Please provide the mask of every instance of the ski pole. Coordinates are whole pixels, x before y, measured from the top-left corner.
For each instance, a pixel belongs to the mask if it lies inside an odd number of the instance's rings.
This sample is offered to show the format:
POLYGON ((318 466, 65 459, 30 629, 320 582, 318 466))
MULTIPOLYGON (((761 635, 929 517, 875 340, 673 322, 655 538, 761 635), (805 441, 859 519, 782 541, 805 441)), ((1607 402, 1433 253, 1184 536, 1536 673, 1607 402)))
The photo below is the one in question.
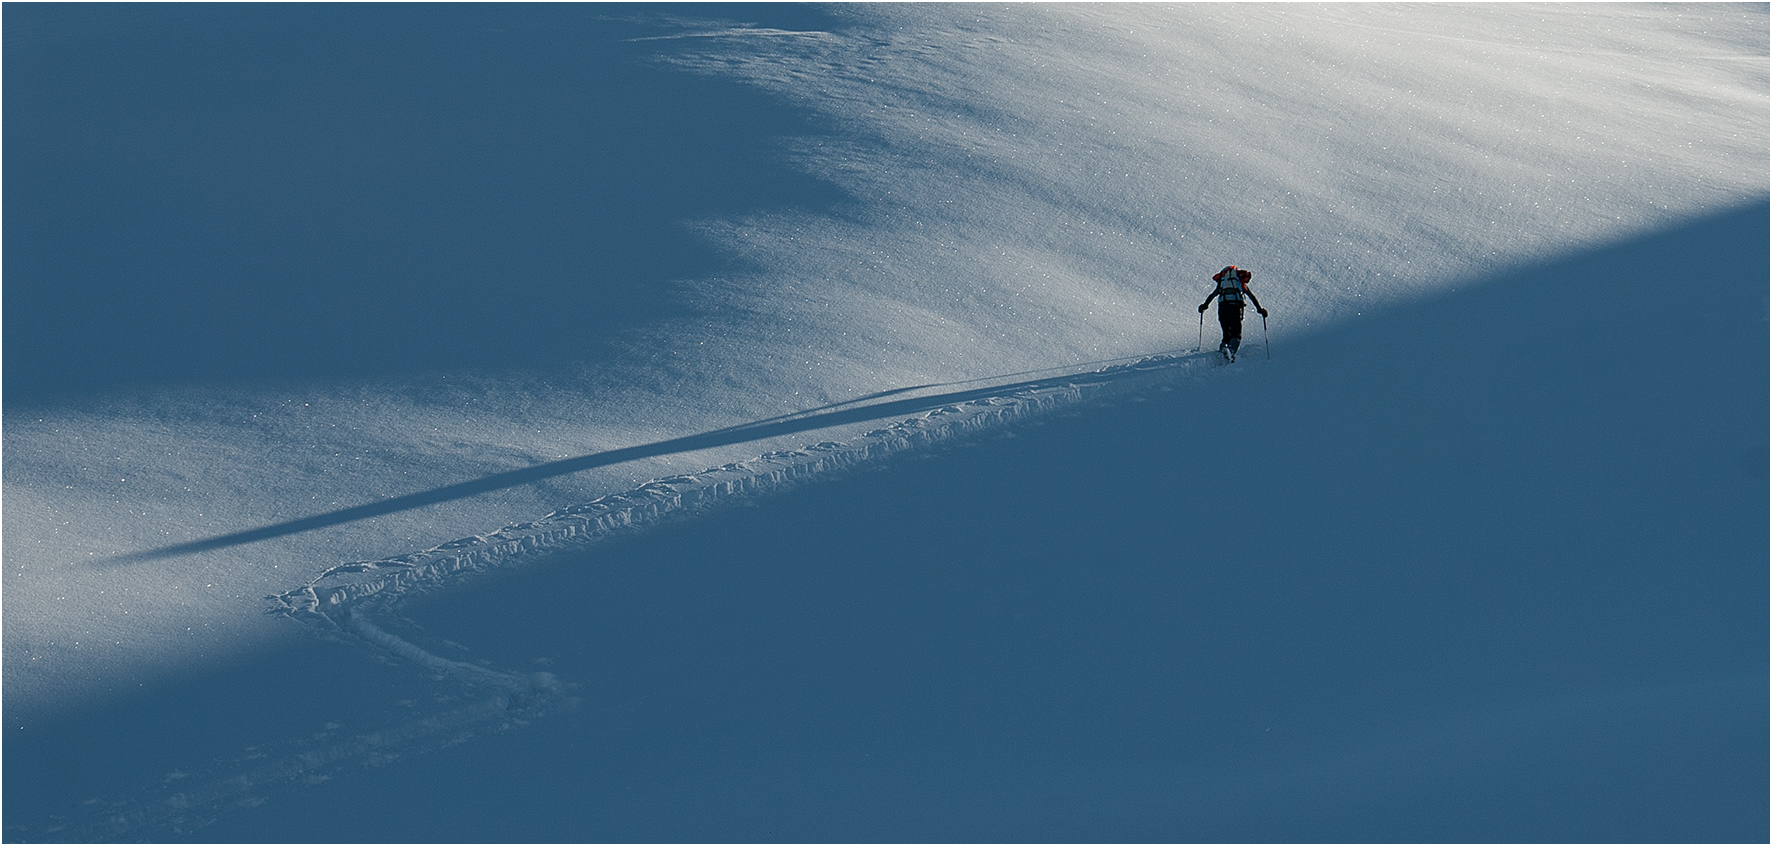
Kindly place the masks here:
POLYGON ((1271 360, 1271 344, 1268 338, 1266 314, 1262 314, 1263 327, 1264 331, 1264 345, 1267 355, 1267 360, 1271 360))
POLYGON ((1204 310, 1199 311, 1200 323, 1200 328, 1197 336, 1196 353, 1200 352, 1203 347, 1203 328, 1204 310))

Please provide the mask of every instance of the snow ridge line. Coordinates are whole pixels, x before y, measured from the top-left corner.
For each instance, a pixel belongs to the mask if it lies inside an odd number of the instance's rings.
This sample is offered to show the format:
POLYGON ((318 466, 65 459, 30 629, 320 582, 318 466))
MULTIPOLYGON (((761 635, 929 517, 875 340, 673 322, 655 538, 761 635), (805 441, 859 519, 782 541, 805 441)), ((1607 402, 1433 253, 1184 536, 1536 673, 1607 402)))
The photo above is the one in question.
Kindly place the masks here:
POLYGON ((633 490, 559 509, 539 519, 464 538, 411 554, 334 566, 306 585, 268 598, 268 613, 284 615, 431 672, 456 689, 438 692, 442 710, 400 718, 343 737, 331 731, 269 746, 238 759, 217 762, 193 782, 167 782, 126 800, 99 804, 40 833, 47 838, 70 841, 186 837, 232 811, 257 806, 278 786, 316 783, 360 767, 376 765, 506 731, 575 707, 578 701, 552 673, 514 672, 439 656, 383 628, 376 619, 399 621, 394 609, 404 597, 537 556, 592 543, 613 534, 705 508, 788 489, 818 477, 1090 400, 1143 391, 1208 363, 1207 356, 1166 354, 1079 374, 1005 386, 1000 394, 967 392, 967 398, 869 432, 846 443, 826 441, 803 449, 780 451, 696 473, 651 481, 633 490))
POLYGON ((803 449, 765 453, 758 458, 646 483, 630 491, 555 510, 540 519, 445 543, 427 550, 368 562, 351 562, 332 567, 304 586, 268 598, 267 613, 288 616, 334 636, 341 635, 454 683, 457 689, 440 695, 444 710, 393 721, 343 738, 330 732, 276 745, 235 760, 218 762, 192 783, 164 783, 127 800, 99 804, 40 833, 47 838, 78 841, 186 837, 235 809, 255 807, 278 785, 314 784, 359 767, 376 765, 518 727, 578 704, 552 673, 514 672, 442 657, 380 627, 374 618, 397 618, 393 610, 404 597, 537 556, 586 545, 613 534, 710 507, 780 491, 829 474, 1091 400, 1137 393, 1217 363, 1218 355, 1164 354, 1080 373, 1005 386, 1000 394, 967 392, 967 398, 869 432, 846 443, 826 441, 803 449))
POLYGON ((358 632, 363 616, 352 609, 360 604, 390 605, 410 591, 429 589, 527 557, 555 552, 587 544, 621 531, 645 526, 679 513, 782 490, 820 476, 1079 400, 1077 390, 1046 389, 1003 405, 988 400, 969 403, 970 408, 952 406, 871 432, 851 444, 824 442, 799 450, 774 452, 700 472, 650 481, 634 490, 559 509, 535 521, 511 525, 491 533, 459 539, 420 552, 369 562, 352 562, 329 569, 310 584, 269 598, 272 613, 283 614, 328 629, 358 632))
POLYGON ((754 459, 648 482, 635 489, 556 510, 537 520, 510 525, 490 533, 457 539, 423 551, 366 562, 351 562, 330 568, 308 584, 267 598, 267 613, 287 616, 330 631, 350 632, 402 657, 432 666, 434 662, 393 643, 399 639, 377 629, 371 632, 364 612, 393 605, 410 592, 428 590, 531 557, 586 545, 612 534, 744 498, 785 490, 814 478, 1090 400, 1134 392, 1173 378, 1178 370, 1214 363, 1217 357, 1162 355, 1077 375, 1056 378, 1009 392, 942 407, 867 433, 847 443, 823 442, 798 450, 769 452, 754 459))

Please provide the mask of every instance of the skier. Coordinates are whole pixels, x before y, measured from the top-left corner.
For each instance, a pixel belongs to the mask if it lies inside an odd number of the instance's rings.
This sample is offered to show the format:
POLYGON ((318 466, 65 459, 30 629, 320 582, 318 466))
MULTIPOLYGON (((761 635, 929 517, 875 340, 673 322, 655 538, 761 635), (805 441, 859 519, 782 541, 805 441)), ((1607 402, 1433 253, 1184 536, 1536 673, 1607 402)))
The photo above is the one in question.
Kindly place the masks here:
POLYGON ((1229 265, 1211 278, 1218 284, 1216 288, 1198 308, 1200 314, 1204 313, 1214 297, 1219 299, 1219 321, 1224 335, 1219 350, 1227 361, 1234 361, 1241 340, 1242 318, 1246 299, 1254 304, 1258 313, 1265 318, 1268 314, 1250 289, 1248 283, 1252 276, 1250 271, 1229 265))

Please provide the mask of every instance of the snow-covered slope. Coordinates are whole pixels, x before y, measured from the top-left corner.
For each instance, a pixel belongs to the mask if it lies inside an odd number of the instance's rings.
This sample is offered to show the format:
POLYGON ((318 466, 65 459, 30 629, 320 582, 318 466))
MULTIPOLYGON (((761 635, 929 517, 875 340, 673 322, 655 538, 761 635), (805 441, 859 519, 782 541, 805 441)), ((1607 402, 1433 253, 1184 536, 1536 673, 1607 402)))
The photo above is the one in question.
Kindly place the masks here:
MULTIPOLYGON (((1546 502, 1534 561, 1551 566, 1594 544, 1597 523, 1627 512, 1639 550, 1716 540, 1717 584, 1739 588, 1735 554, 1764 552, 1764 520, 1687 534, 1649 508, 1670 486, 1712 490, 1763 511, 1764 413, 1767 54, 1765 6, 1284 6, 789 7, 627 10, 619 21, 588 7, 178 9, 126 21, 103 12, 7 7, 5 630, 7 762, 112 761, 7 788, 8 823, 42 836, 51 815, 101 835, 113 821, 67 809, 87 797, 116 801, 137 833, 221 818, 221 838, 290 839, 269 818, 306 800, 337 808, 338 839, 449 831, 416 770, 360 766, 525 721, 576 700, 577 710, 450 753, 463 769, 531 743, 579 742, 603 716, 640 706, 601 687, 589 662, 611 654, 571 612, 527 610, 560 586, 480 592, 452 572, 600 554, 542 555, 604 520, 664 524, 696 496, 758 493, 867 465, 899 479, 904 451, 1111 392, 1162 396, 1149 417, 1201 444, 1228 394, 1260 392, 1247 411, 1300 428, 1247 433, 1290 460, 1280 498, 1231 470, 1168 478, 1163 486, 1207 501, 1226 476, 1256 520, 1292 521, 1273 565, 1298 568, 1325 554, 1358 571, 1360 558, 1307 502, 1391 490, 1420 544, 1487 561, 1522 488, 1471 472, 1520 472, 1536 490, 1604 486, 1620 503, 1546 502), (1244 362, 1200 375, 1189 317, 1213 270, 1229 262, 1254 268, 1278 355, 1244 362), (1716 464, 1638 465, 1641 449, 1711 420, 1698 412, 1736 387, 1716 464), (264 596, 372 598, 330 618, 357 651, 326 646, 264 596), (1418 459, 1352 464, 1400 394, 1418 459), (504 661, 470 639, 521 622, 541 629, 509 649, 553 654, 556 668, 504 661), (1735 268, 1711 284, 1731 310, 1708 311, 1686 262, 1735 268), (279 703, 222 718, 212 711, 245 682, 279 703), (350 797, 388 791, 416 800, 378 820, 350 797), (1606 275, 1555 260, 1605 244, 1606 275), (415 630, 407 586, 442 593, 415 630), (1707 361, 1706 376, 1668 395, 1690 361, 1707 361), (1697 219, 1673 240, 1634 240, 1697 219), (338 776, 337 790, 287 786, 338 776)), ((702 827, 576 826, 544 784, 608 784, 558 761, 497 796, 546 811, 526 828, 496 813, 508 837, 722 838, 718 811, 702 827)), ((735 573, 787 573, 776 553, 688 533, 685 547, 632 554, 713 561, 735 573)), ((1052 516, 1008 509, 968 518, 985 550, 954 565, 987 567, 1052 516)), ((1028 495, 1088 505, 1089 524, 1155 507, 1152 492, 1081 491, 1059 475, 1028 495)), ((927 531, 889 516, 920 496, 908 487, 832 494, 916 539, 927 531)), ((1656 690, 1737 689, 1750 671, 1721 657, 1713 672, 1639 679, 1656 690)), ((976 467, 922 479, 977 506, 1004 492, 976 467)), ((882 829, 900 836, 1051 838, 986 816, 975 829, 882 829)), ((1107 422, 1041 449, 1081 457, 1119 433, 1107 422)), ((1167 466, 1169 447, 1124 441, 1115 465, 1167 466)), ((1108 520, 1127 545, 1210 545, 1108 520)), ((812 495, 738 512, 791 526, 812 495)), ((1604 694, 1533 691, 1581 712, 1604 694)), ((1004 453, 993 470, 1037 464, 1036 455, 1004 453)), ((802 519, 804 538, 853 546, 802 519)), ((804 836, 854 837, 807 818, 804 836)))
MULTIPOLYGON (((1770 223, 1765 205, 1497 277, 1478 287, 1274 348, 1274 357, 1176 378, 1162 388, 954 449, 520 572, 411 607, 411 624, 505 668, 530 668, 577 681, 581 707, 554 727, 505 734, 447 760, 316 789, 312 806, 332 812, 315 835, 338 840, 381 829, 477 839, 1288 842, 1759 841, 1767 834, 1766 332, 1740 329, 1766 313, 1767 254, 1755 244, 1770 223), (1711 258, 1699 361, 1653 339, 1664 327, 1663 281, 1695 254, 1711 258), (1527 308, 1545 274, 1558 279, 1571 309, 1527 308), (520 815, 479 815, 451 810, 485 795, 524 809, 520 815)), ((256 830, 245 818, 213 833, 223 839, 256 830)))
POLYGON ((32 763, 32 778, 8 780, 8 807, 44 808, 24 831, 58 840, 109 835, 218 840, 723 841, 1148 841, 1755 841, 1765 833, 1765 326, 1766 252, 1747 249, 1770 225, 1763 203, 1680 229, 1500 275, 1470 289, 1281 344, 1222 369, 1170 364, 1078 380, 1078 385, 1144 384, 1015 423, 875 467, 645 533, 621 535, 435 593, 415 579, 399 608, 376 607, 371 593, 321 607, 347 632, 357 611, 372 625, 337 644, 303 643, 9 734, 8 754, 32 763), (1701 356, 1654 337, 1665 329, 1664 281, 1696 253, 1710 257, 1701 356), (1572 309, 1531 308, 1546 275, 1557 279, 1572 309))

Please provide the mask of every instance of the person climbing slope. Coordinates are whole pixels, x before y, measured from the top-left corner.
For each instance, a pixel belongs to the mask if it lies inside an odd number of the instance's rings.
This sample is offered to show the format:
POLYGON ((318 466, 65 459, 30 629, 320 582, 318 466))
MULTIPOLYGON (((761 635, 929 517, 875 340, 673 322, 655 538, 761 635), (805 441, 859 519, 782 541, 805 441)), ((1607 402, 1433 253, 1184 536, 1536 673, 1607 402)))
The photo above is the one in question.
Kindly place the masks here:
POLYGON ((1265 318, 1268 314, 1250 289, 1248 284, 1253 275, 1250 271, 1229 265, 1211 278, 1218 284, 1216 288, 1198 308, 1202 315, 1215 297, 1220 301, 1218 315, 1223 335, 1219 350, 1227 361, 1234 361, 1241 339, 1243 314, 1246 300, 1254 304, 1258 313, 1265 318))

